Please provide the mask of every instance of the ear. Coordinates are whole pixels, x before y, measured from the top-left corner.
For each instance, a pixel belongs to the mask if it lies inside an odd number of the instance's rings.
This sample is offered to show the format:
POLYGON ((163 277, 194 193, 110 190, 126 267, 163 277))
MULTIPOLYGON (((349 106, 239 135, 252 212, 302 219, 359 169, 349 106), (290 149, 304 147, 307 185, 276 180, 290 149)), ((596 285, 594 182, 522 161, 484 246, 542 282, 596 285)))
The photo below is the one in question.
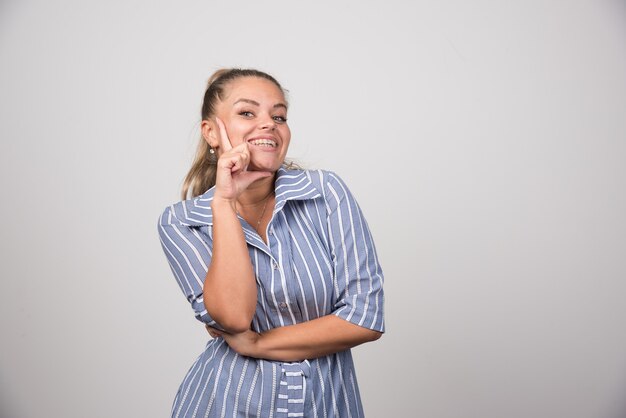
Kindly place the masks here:
POLYGON ((203 138, 213 149, 217 149, 219 146, 219 141, 217 137, 218 133, 218 127, 215 121, 211 119, 202 120, 201 125, 201 133, 203 138))

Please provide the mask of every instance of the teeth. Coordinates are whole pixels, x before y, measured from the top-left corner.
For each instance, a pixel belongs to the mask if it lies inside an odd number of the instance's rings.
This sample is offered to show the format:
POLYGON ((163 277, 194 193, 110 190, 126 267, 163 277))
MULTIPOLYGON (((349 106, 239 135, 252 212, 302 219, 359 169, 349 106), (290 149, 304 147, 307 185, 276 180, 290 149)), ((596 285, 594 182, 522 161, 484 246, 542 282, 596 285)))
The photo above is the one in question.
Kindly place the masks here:
POLYGON ((251 144, 259 146, 267 146, 276 147, 277 145, 275 141, 268 139, 258 139, 250 141, 251 144))

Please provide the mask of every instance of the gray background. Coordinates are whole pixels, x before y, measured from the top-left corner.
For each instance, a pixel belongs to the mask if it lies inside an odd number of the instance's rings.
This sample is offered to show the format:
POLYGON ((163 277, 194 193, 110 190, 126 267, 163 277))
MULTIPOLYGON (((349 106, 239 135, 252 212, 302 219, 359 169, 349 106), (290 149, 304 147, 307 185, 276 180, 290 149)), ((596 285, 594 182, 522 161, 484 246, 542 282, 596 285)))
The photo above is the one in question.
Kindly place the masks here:
POLYGON ((271 72, 291 91, 292 156, 308 167, 334 169, 349 183, 370 222, 386 274, 387 336, 354 350, 362 393, 368 417, 489 418, 626 417, 626 165, 626 24, 624 2, 604 0, 314 2, 9 1, 0 1, 0 156, 1 160, 0 409, 1 417, 165 417, 184 374, 208 338, 180 292, 162 254, 156 231, 157 215, 175 199, 197 143, 200 102, 207 76, 221 66, 251 66, 271 72))

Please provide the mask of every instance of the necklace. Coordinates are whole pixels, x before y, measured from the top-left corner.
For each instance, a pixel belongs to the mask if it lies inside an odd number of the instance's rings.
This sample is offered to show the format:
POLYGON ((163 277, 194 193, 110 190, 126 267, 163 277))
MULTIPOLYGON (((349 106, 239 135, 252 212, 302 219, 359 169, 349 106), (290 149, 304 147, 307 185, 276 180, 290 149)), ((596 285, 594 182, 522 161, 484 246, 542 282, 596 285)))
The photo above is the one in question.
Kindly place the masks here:
MULTIPOLYGON (((274 191, 270 191, 270 192, 264 199, 263 198, 264 202, 263 208, 261 214, 258 219, 254 228, 256 232, 260 235, 259 231, 259 227, 266 211, 268 201, 273 192, 274 191)), ((238 209, 237 214, 241 216, 241 215, 238 209)), ((240 204, 242 207, 244 206, 240 204)))

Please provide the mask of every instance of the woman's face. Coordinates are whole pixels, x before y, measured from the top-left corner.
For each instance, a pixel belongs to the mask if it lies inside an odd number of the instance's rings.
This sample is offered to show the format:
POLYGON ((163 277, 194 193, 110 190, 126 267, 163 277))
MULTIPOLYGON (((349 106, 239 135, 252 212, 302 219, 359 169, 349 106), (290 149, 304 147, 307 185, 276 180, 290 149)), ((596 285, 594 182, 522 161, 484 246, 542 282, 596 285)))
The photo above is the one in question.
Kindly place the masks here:
MULTIPOLYGON (((234 80, 227 88, 226 96, 216 107, 216 116, 223 121, 231 144, 234 147, 246 141, 250 152, 250 159, 249 170, 276 171, 284 162, 290 141, 291 135, 287 120, 287 106, 283 93, 275 84, 266 79, 254 77, 245 77, 234 80)), ((220 134, 219 129, 213 121, 205 121, 212 131, 213 136, 209 135, 210 146, 217 149, 218 156, 222 151, 219 146, 220 142, 215 136, 220 134)))

